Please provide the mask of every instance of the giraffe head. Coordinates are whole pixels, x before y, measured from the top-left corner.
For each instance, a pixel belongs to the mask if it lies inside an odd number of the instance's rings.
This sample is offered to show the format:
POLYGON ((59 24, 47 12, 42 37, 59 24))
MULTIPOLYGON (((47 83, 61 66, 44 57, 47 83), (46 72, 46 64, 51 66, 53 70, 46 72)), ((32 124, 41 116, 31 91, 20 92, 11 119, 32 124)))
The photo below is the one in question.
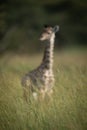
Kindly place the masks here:
POLYGON ((50 40, 53 36, 55 39, 55 34, 58 30, 59 32, 59 26, 57 25, 53 27, 51 26, 45 25, 42 33, 40 39, 41 41, 50 40))

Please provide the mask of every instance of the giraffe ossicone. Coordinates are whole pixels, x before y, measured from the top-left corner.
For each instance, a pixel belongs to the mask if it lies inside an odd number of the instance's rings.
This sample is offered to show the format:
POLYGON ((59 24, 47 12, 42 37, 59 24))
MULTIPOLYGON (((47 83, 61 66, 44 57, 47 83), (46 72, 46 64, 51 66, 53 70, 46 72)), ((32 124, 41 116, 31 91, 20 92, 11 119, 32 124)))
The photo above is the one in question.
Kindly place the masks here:
POLYGON ((27 98, 27 93, 25 93, 26 90, 31 92, 32 94, 33 92, 32 96, 33 94, 35 98, 37 94, 35 93, 40 93, 42 96, 43 99, 46 95, 50 95, 52 92, 52 90, 54 85, 54 81, 53 66, 53 53, 54 49, 55 35, 56 32, 59 31, 59 27, 58 25, 54 26, 55 27, 45 25, 42 33, 40 37, 40 41, 46 41, 46 43, 44 44, 46 44, 43 57, 41 64, 35 69, 24 75, 24 77, 22 79, 22 85, 24 89, 24 94, 27 98))

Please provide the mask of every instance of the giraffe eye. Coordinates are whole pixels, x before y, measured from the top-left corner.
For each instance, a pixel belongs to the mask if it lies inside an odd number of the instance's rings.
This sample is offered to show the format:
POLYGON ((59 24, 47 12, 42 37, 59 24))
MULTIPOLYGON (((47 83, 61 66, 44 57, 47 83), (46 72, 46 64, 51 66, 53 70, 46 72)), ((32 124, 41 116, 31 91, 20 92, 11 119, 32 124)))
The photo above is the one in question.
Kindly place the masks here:
POLYGON ((47 32, 47 34, 52 34, 49 32, 47 32))

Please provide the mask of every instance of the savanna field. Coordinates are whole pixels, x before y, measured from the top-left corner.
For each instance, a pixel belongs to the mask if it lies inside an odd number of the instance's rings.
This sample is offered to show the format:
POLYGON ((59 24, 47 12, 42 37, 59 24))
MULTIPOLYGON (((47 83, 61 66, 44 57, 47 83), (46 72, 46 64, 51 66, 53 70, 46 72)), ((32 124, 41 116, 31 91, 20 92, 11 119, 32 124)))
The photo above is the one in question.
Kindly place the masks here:
POLYGON ((31 96, 30 99, 31 99, 27 104, 23 97, 23 90, 21 84, 21 79, 24 74, 38 66, 40 63, 42 58, 42 54, 31 55, 27 54, 19 54, 7 53, 4 55, 0 56, 0 130, 87 130, 87 52, 85 51, 87 50, 83 51, 79 50, 81 51, 68 51, 59 53, 55 52, 54 57, 54 67, 55 81, 54 92, 50 101, 46 99, 45 101, 41 102, 33 100, 31 96))

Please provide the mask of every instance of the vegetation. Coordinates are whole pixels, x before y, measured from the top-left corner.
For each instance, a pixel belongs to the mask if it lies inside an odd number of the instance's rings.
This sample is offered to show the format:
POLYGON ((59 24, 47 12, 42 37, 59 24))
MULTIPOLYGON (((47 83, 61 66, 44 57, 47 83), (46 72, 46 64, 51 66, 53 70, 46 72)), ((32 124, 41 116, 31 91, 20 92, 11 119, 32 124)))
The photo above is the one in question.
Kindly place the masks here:
MULTIPOLYGON (((86 37, 87 31, 87 14, 86 16, 87 8, 87 4, 86 0, 43 0, 45 1, 37 0, 38 1, 30 0, 1 0, 0 7, 0 40, 1 38, 0 45, 0 53, 4 53, 7 51, 14 51, 25 50, 25 52, 27 48, 29 49, 31 45, 31 49, 29 50, 34 50, 32 49, 36 48, 35 44, 31 44, 33 43, 38 43, 38 41, 37 40, 41 30, 44 24, 50 24, 54 25, 57 24, 60 26, 60 30, 58 34, 57 33, 57 37, 56 41, 58 42, 57 48, 63 48, 67 46, 82 45, 87 45, 87 35, 86 37)), ((40 48, 39 44, 37 44, 37 49, 38 51, 40 48)))
POLYGON ((87 67, 86 56, 86 52, 82 51, 84 52, 68 52, 70 53, 65 52, 61 54, 59 53, 55 53, 55 60, 54 69, 56 81, 56 83, 54 87, 54 91, 51 102, 46 100, 42 102, 36 101, 34 101, 31 96, 30 99, 31 99, 27 104, 25 101, 23 97, 23 90, 21 84, 21 78, 23 74, 37 66, 40 62, 42 53, 41 55, 28 56, 30 55, 20 55, 8 54, 1 56, 0 61, 0 130, 86 130, 87 128, 87 75, 87 67))

